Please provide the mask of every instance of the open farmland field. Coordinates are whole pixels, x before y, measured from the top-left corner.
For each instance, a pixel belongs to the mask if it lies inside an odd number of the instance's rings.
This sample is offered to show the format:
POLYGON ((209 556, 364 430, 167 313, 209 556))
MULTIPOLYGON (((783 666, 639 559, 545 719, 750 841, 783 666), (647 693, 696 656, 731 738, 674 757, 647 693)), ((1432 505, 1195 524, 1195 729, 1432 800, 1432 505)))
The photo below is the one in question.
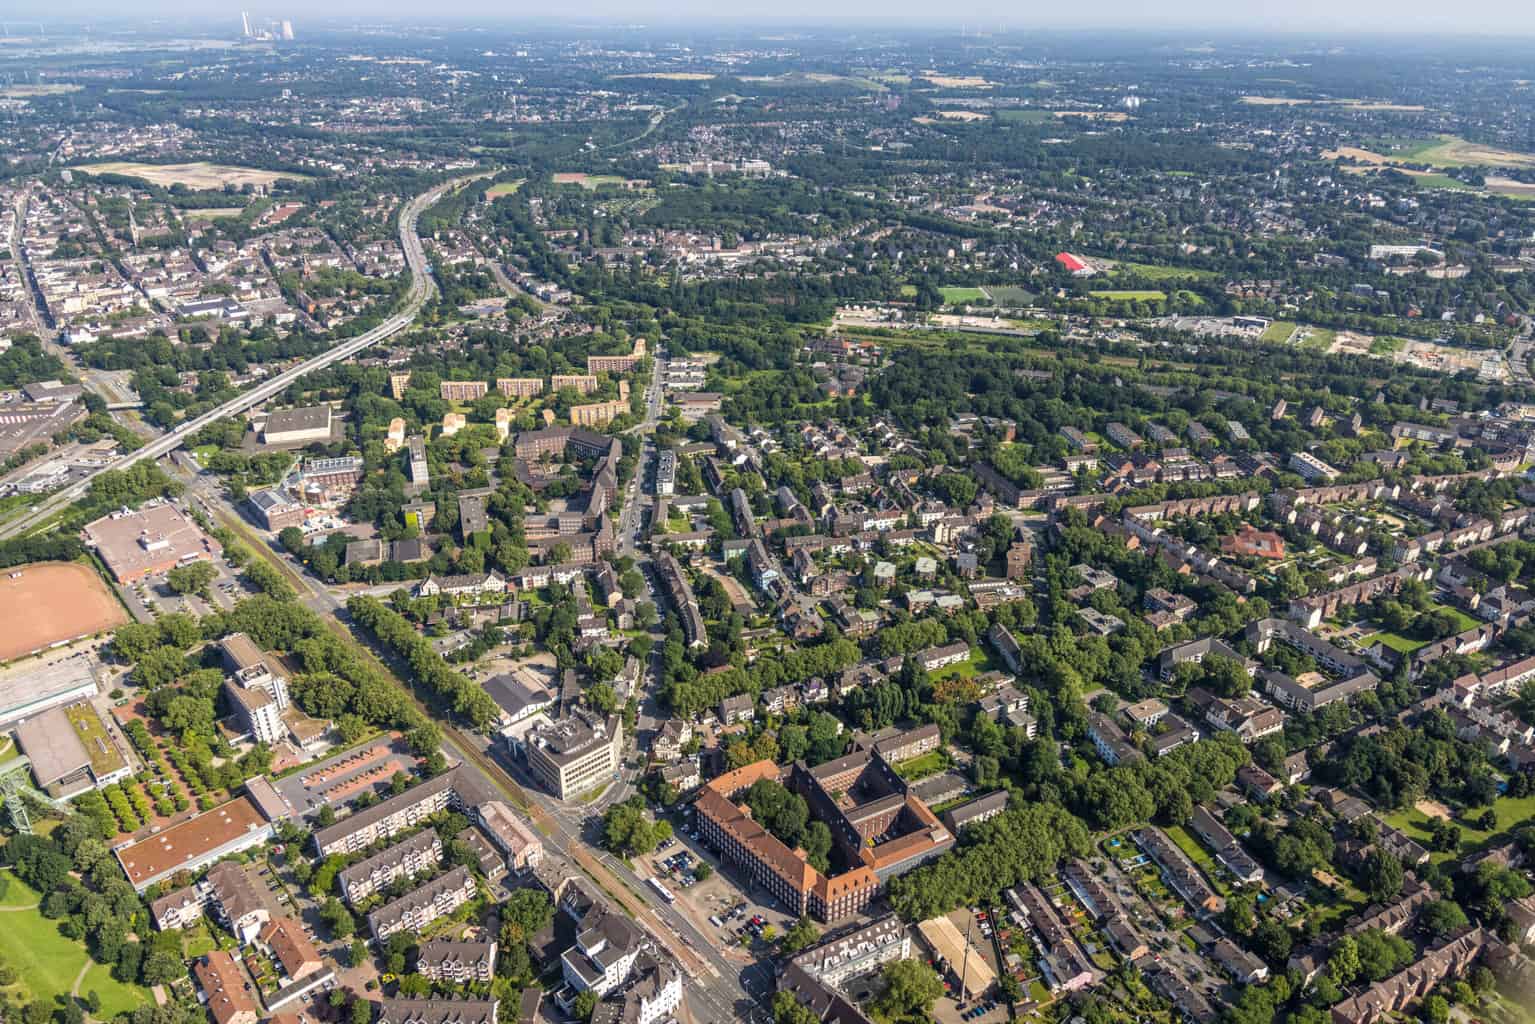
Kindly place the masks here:
POLYGON ((0 579, 0 621, 6 624, 0 632, 0 663, 57 644, 92 635, 119 626, 127 620, 124 610, 97 574, 86 565, 71 563, 37 563, 8 570, 0 579))
POLYGON ((91 174, 115 174, 139 178, 152 184, 168 187, 179 183, 193 189, 214 189, 232 185, 269 186, 280 178, 302 180, 304 176, 291 173, 199 162, 178 164, 152 164, 123 161, 115 161, 75 166, 73 170, 91 174))
POLYGON ((185 220, 192 221, 209 221, 227 217, 239 217, 244 209, 240 207, 219 207, 215 208, 190 209, 178 211, 180 216, 185 220))
POLYGON ((1422 105, 1404 104, 1356 99, 1336 99, 1316 100, 1312 99, 1253 95, 1244 95, 1240 100, 1245 104, 1255 106, 1333 106, 1354 112, 1403 113, 1413 113, 1422 112, 1427 109, 1422 105))
POLYGON ((1004 122, 1015 122, 1029 124, 1042 124, 1052 119, 1055 115, 1052 111, 1036 109, 1005 109, 996 111, 997 119, 1004 122))
POLYGON ((0 86, 0 98, 11 99, 26 99, 66 94, 80 91, 83 87, 76 84, 56 83, 46 84, 16 84, 4 86, 0 86))
POLYGON ((1384 154, 1359 146, 1346 146, 1324 152, 1323 157, 1327 159, 1352 158, 1361 164, 1372 166, 1394 166, 1400 163, 1424 164, 1438 168, 1451 168, 1463 166, 1482 166, 1524 168, 1535 167, 1535 155, 1472 143, 1454 136, 1440 136, 1437 142, 1427 142, 1408 145, 1388 154, 1384 154))
POLYGON ((713 73, 695 72, 641 72, 610 76, 616 79, 644 79, 670 81, 711 81, 717 76, 713 73))
POLYGON ((1076 117, 1091 120, 1110 122, 1127 122, 1131 119, 1129 114, 1123 111, 1115 110, 1058 110, 1053 112, 1053 116, 1058 119, 1063 119, 1076 117))
POLYGON ((993 88, 998 84, 979 76, 961 76, 947 75, 936 71, 931 70, 920 73, 919 77, 924 81, 941 88, 962 89, 988 89, 993 88))
POLYGON ((777 75, 763 76, 742 76, 741 81, 770 87, 789 86, 827 86, 844 85, 872 92, 888 92, 888 87, 881 81, 867 77, 842 75, 820 72, 791 72, 777 75))
POLYGON ((1486 181, 1486 187, 1489 192, 1511 198, 1525 200, 1535 200, 1535 184, 1497 176, 1487 176, 1486 181))

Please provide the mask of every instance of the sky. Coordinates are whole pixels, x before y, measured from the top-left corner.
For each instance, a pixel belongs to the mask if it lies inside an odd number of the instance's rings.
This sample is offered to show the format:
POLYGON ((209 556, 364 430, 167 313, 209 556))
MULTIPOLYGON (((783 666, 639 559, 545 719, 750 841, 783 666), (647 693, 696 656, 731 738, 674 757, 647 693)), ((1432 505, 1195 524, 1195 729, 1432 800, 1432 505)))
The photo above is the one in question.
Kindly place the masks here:
MULTIPOLYGON (((513 0, 436 0, 428 5, 405 0, 228 0, 231 18, 245 5, 266 17, 302 20, 332 17, 457 17, 466 19, 589 18, 654 24, 686 20, 851 21, 874 25, 923 24, 953 28, 1095 28, 1295 33, 1448 34, 1535 35, 1535 4, 1527 0, 1477 0, 1447 5, 1441 0, 1234 0, 1100 0, 1089 3, 1072 3, 1055 0, 952 0, 936 5, 929 0, 677 0, 564 0, 556 6, 513 0)), ((224 4, 202 0, 137 0, 128 8, 118 0, 3 0, 0 17, 122 18, 126 9, 143 16, 218 17, 224 4)))

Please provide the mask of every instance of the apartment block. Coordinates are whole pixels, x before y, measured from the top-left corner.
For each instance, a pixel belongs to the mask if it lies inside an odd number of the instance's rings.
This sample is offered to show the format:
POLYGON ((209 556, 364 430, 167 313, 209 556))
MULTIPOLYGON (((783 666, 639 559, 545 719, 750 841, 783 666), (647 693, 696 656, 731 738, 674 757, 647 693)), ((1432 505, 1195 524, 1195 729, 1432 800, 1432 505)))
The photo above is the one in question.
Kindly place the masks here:
POLYGON ((545 385, 542 378, 496 378, 496 389, 505 397, 519 399, 535 397, 543 393, 545 385))
POLYGON ((440 386, 440 397, 446 401, 466 402, 473 401, 485 396, 488 392, 488 385, 483 381, 441 381, 440 386))

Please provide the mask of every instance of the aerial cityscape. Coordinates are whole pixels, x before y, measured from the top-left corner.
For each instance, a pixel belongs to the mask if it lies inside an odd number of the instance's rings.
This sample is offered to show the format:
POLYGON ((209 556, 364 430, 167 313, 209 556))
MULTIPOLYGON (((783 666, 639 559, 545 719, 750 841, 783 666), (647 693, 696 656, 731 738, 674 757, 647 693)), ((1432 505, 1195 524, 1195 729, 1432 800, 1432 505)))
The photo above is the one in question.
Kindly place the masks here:
POLYGON ((1535 83, 1526 13, 1509 10, 1508 33, 1452 34, 1412 2, 1378 31, 1181 29, 1203 0, 1180 0, 1163 27, 1025 27, 967 7, 929 25, 854 9, 736 21, 572 11, 186 9, 166 0, 141 10, 0 13, 0 1021, 19 1024, 1535 1024, 1535 83))

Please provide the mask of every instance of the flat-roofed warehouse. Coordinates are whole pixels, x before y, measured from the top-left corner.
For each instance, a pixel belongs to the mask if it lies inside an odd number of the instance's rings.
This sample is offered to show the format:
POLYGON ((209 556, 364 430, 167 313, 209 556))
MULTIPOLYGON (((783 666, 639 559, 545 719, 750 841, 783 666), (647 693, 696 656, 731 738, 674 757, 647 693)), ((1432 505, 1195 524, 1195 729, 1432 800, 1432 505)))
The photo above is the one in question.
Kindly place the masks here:
POLYGON ((206 812, 140 840, 117 847, 114 852, 136 891, 141 892, 154 883, 182 871, 194 871, 223 857, 258 845, 273 837, 272 825, 248 796, 242 795, 206 812))
POLYGON ((330 441, 332 428, 332 411, 329 405, 315 406, 273 411, 267 415, 260 429, 262 445, 295 444, 330 441))
POLYGON ((26 662, 0 673, 0 727, 26 717, 37 715, 49 709, 94 696, 99 688, 91 661, 87 655, 77 655, 49 663, 26 662))
POLYGON ((106 786, 131 774, 128 760, 91 705, 83 701, 68 706, 52 708, 19 724, 16 733, 18 747, 28 758, 38 787, 56 799, 69 799, 89 789, 106 786))
POLYGON ((119 582, 129 584, 148 576, 157 575, 183 564, 201 560, 213 560, 222 555, 222 545, 206 534, 173 504, 165 503, 134 512, 110 514, 87 525, 83 532, 87 544, 94 548, 119 582))

